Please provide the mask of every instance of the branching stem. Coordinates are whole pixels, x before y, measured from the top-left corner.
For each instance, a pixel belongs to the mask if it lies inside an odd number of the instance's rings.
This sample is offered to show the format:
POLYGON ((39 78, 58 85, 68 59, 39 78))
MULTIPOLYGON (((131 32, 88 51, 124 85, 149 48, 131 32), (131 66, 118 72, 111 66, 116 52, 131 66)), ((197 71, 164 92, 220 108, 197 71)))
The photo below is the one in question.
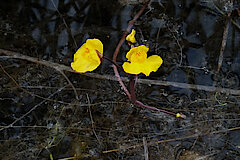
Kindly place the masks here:
POLYGON ((138 13, 137 13, 132 21, 130 21, 128 27, 126 31, 119 42, 117 46, 113 55, 113 60, 111 61, 114 65, 113 67, 115 74, 116 77, 125 93, 131 101, 132 103, 140 106, 144 108, 148 108, 148 109, 157 111, 161 112, 181 118, 186 118, 186 116, 182 114, 179 113, 175 114, 175 113, 160 109, 146 105, 141 102, 136 100, 135 89, 135 79, 136 77, 133 78, 132 76, 130 79, 130 94, 127 88, 124 84, 120 76, 117 68, 118 66, 116 63, 117 56, 122 45, 125 40, 125 38, 130 31, 134 23, 140 16, 143 12, 146 7, 148 6, 149 2, 150 1, 146 2, 138 13))

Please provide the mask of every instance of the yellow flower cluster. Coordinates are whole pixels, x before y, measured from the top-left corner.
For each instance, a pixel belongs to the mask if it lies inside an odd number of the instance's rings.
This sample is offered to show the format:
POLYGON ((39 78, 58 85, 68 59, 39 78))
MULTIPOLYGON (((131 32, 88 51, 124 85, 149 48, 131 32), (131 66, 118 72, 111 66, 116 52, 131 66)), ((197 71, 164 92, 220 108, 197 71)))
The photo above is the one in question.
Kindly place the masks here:
MULTIPOLYGON (((163 62, 163 61, 161 57, 157 55, 153 55, 149 57, 147 57, 147 53, 150 49, 144 45, 141 45, 130 49, 130 51, 126 54, 126 58, 129 60, 123 64, 123 70, 127 73, 134 74, 138 74, 142 73, 146 75, 147 76, 149 76, 151 72, 156 72, 163 62)), ((74 60, 71 64, 72 69, 78 72, 83 73, 95 70, 101 63, 101 59, 103 56, 103 46, 102 42, 98 39, 88 39, 77 51, 74 55, 74 60)), ((126 38, 127 41, 132 43, 136 43, 136 41, 135 37, 136 31, 132 30, 131 34, 129 34, 126 38)))

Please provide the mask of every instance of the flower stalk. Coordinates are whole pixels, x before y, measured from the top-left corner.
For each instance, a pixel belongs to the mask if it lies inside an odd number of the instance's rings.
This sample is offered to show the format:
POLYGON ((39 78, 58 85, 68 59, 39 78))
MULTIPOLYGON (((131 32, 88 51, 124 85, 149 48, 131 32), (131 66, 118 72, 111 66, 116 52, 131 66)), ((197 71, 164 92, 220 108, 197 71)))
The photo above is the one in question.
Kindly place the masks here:
POLYGON ((133 77, 132 75, 130 78, 130 83, 129 81, 130 87, 130 89, 131 99, 130 99, 132 103, 141 107, 149 109, 155 111, 162 112, 166 114, 174 116, 178 118, 182 118, 185 119, 186 117, 185 115, 178 113, 177 114, 169 111, 165 110, 150 106, 144 104, 136 99, 135 91, 136 81, 137 76, 133 77))
POLYGON ((131 100, 132 103, 135 104, 136 104, 136 103, 137 99, 136 101, 135 88, 135 84, 137 76, 133 77, 134 76, 130 76, 130 83, 129 81, 130 86, 131 100))
POLYGON ((186 118, 186 116, 182 114, 178 113, 176 114, 172 112, 146 105, 136 99, 135 90, 137 74, 143 73, 147 76, 149 76, 151 72, 156 72, 161 65, 162 65, 163 61, 161 57, 157 55, 147 56, 147 53, 150 49, 144 45, 134 47, 133 44, 137 42, 135 38, 136 31, 134 30, 127 36, 134 23, 137 19, 142 13, 147 6, 149 0, 142 8, 130 23, 127 29, 122 38, 118 44, 116 48, 112 59, 103 56, 103 46, 102 42, 98 39, 88 39, 77 51, 74 55, 74 60, 71 64, 72 69, 78 72, 83 73, 95 70, 101 63, 104 58, 113 64, 113 69, 118 80, 123 90, 133 104, 152 110, 165 113, 174 116, 178 118, 186 118), (127 37, 126 39, 131 48, 126 55, 128 61, 123 63, 122 67, 116 63, 116 59, 121 46, 125 40, 126 35, 127 37), (131 74, 129 83, 130 93, 127 88, 123 82, 119 74, 118 69, 122 70, 126 74, 131 74))
POLYGON ((121 69, 123 68, 111 59, 107 57, 103 56, 101 56, 101 54, 97 49, 96 52, 98 55, 101 61, 104 59, 105 59, 120 69, 121 69))

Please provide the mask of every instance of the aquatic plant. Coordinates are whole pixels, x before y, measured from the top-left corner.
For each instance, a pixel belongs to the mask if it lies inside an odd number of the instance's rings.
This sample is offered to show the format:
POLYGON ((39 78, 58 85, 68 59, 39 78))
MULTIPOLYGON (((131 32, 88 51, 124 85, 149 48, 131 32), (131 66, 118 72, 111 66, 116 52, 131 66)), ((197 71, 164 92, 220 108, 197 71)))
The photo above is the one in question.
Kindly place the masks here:
MULTIPOLYGON (((150 49, 144 45, 136 46, 132 44, 137 42, 135 37, 136 31, 133 29, 130 34, 126 35, 126 34, 122 37, 126 36, 126 40, 130 46, 130 50, 127 52, 126 57, 128 61, 123 63, 122 67, 116 63, 116 56, 119 50, 115 51, 114 54, 113 60, 103 56, 103 46, 102 42, 98 39, 88 39, 77 51, 74 55, 74 60, 71 64, 72 69, 78 72, 83 73, 95 70, 101 63, 102 59, 105 59, 109 61, 114 65, 113 70, 114 68, 115 75, 118 79, 118 80, 124 91, 133 104, 139 105, 139 106, 153 110, 166 113, 167 114, 175 116, 178 118, 185 118, 185 116, 179 113, 175 114, 175 113, 160 109, 146 105, 136 99, 135 92, 135 81, 138 74, 142 73, 149 77, 151 72, 156 72, 163 62, 162 58, 158 55, 154 55, 147 57, 147 53, 150 49), (131 75, 128 75, 130 80, 129 85, 130 83, 130 93, 122 82, 121 78, 118 72, 117 67, 122 69, 125 73, 129 73, 131 75)), ((120 42, 124 41, 123 37, 120 42)))

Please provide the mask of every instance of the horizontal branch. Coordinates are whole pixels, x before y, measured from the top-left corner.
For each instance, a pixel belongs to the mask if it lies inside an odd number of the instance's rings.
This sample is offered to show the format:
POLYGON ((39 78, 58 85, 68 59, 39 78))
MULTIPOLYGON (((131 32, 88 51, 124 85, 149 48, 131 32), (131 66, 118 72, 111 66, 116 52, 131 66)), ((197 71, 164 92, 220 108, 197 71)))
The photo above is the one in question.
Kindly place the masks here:
MULTIPOLYGON (((10 58, 26 60, 31 62, 47 66, 55 69, 58 70, 71 72, 87 76, 93 78, 102 79, 106 80, 117 81, 117 78, 113 75, 103 75, 95 73, 83 73, 85 74, 79 73, 71 69, 71 67, 65 65, 52 62, 38 59, 39 58, 36 58, 24 55, 16 52, 0 49, 0 54, 3 54, 7 56, 0 56, 0 58, 10 58)), ((211 86, 199 85, 183 83, 175 82, 164 81, 156 80, 142 79, 138 79, 137 82, 143 84, 151 85, 170 86, 178 88, 184 88, 188 89, 201 90, 209 92, 217 92, 235 95, 240 95, 240 90, 237 90, 225 88, 211 86)), ((127 82, 130 80, 126 77, 121 77, 122 81, 127 82)))

